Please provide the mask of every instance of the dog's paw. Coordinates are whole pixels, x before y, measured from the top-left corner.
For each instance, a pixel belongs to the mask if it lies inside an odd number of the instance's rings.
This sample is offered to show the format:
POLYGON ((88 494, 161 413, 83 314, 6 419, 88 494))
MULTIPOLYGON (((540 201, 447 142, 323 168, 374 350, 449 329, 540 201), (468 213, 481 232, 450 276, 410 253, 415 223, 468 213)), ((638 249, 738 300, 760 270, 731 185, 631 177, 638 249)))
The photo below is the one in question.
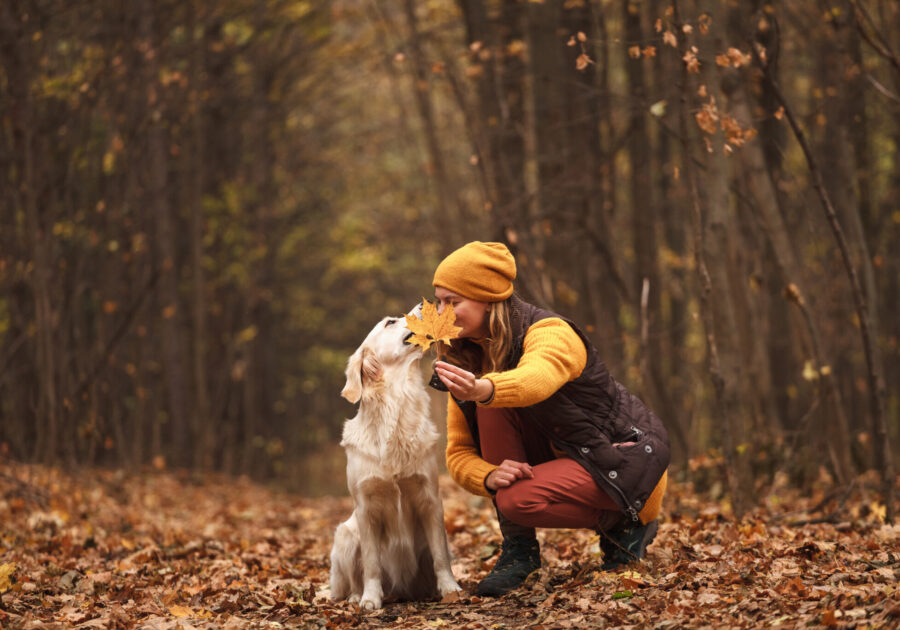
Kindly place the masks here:
POLYGON ((442 597, 446 596, 451 593, 461 591, 461 588, 452 576, 442 576, 438 578, 438 589, 442 597))
POLYGON ((360 594, 356 593, 349 595, 348 601, 353 604, 358 604, 361 598, 360 594))
POLYGON ((370 597, 364 596, 359 602, 359 606, 361 610, 366 611, 373 611, 382 608, 382 602, 380 598, 370 597))

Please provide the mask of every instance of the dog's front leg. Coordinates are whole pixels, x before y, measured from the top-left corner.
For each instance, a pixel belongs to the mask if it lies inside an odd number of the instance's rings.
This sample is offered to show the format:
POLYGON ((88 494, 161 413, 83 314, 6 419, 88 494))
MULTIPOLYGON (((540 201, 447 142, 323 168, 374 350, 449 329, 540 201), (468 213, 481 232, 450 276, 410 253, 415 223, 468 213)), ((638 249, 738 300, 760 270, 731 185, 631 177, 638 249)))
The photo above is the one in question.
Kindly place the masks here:
POLYGON ((394 483, 388 480, 369 477, 358 484, 357 506, 360 541, 361 561, 363 572, 363 592, 359 604, 362 610, 375 610, 382 607, 383 598, 380 536, 384 528, 388 511, 394 510, 399 497, 399 491, 394 483))
POLYGON ((433 557, 435 575, 437 579, 437 584, 441 597, 453 592, 462 590, 454 578, 450 565, 450 553, 444 524, 442 504, 438 498, 431 512, 430 522, 426 525, 428 542, 433 557))
POLYGON ((371 543, 371 528, 365 525, 361 530, 361 539, 366 542, 361 542, 363 577, 363 592, 358 604, 362 610, 375 610, 382 607, 383 593, 381 579, 381 572, 378 555, 378 551, 375 545, 371 543), (364 529, 368 532, 363 534, 364 529))
POLYGON ((444 522, 443 511, 437 483, 437 470, 432 470, 425 473, 411 476, 401 481, 401 488, 404 494, 409 496, 423 523, 428 544, 433 560, 433 566, 439 593, 443 596, 462 589, 454 579, 450 565, 450 555, 444 522))

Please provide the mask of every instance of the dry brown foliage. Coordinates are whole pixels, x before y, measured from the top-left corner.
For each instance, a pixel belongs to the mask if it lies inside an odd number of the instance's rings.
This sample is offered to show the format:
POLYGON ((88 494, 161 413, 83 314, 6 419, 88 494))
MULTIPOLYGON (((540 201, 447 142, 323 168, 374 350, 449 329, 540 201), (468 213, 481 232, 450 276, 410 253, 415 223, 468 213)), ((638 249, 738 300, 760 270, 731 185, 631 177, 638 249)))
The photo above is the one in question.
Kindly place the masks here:
MULTIPOLYGON (((738 523, 729 518, 727 505, 697 496, 688 485, 671 482, 660 532, 645 560, 617 572, 601 572, 596 538, 590 531, 541 531, 544 566, 522 589, 501 599, 481 599, 467 594, 448 602, 388 602, 382 610, 366 615, 347 602, 335 603, 327 598, 329 549, 335 525, 350 513, 350 498, 300 498, 240 480, 159 472, 136 474, 95 470, 66 474, 57 469, 6 463, 0 466, 0 621, 2 628, 277 628, 282 627, 429 628, 710 627, 806 626, 895 627, 900 623, 900 594, 896 589, 900 560, 900 527, 880 523, 880 505, 872 501, 864 479, 842 494, 797 497, 785 492, 769 495, 766 504, 738 523)), ((498 536, 489 505, 466 494, 444 477, 442 491, 456 577, 469 593, 495 560, 498 536)))

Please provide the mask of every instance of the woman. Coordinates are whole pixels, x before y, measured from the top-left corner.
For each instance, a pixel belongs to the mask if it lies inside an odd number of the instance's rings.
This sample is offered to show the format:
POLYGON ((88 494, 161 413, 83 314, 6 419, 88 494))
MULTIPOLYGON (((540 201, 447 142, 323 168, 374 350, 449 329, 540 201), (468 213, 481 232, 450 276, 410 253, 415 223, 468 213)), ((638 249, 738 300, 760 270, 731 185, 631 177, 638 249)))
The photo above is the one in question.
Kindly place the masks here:
POLYGON ((518 587, 532 571, 540 567, 540 552, 534 528, 590 528, 600 532, 606 570, 642 557, 657 530, 657 519, 665 490, 669 451, 667 433, 660 420, 611 376, 588 339, 571 321, 519 299, 512 291, 517 268, 513 257, 504 244, 473 241, 458 249, 438 264, 433 281, 438 310, 453 308, 461 336, 439 352, 432 386, 449 391, 447 465, 453 479, 471 493, 493 497, 503 538, 502 552, 490 574, 477 585, 477 594, 496 597, 518 587))

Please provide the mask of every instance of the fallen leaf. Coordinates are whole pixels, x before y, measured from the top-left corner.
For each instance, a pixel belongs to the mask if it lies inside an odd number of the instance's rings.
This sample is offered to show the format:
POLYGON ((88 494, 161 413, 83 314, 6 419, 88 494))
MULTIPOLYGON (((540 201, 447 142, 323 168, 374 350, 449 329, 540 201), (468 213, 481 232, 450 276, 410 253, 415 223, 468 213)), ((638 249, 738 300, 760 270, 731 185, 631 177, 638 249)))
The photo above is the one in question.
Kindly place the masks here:
POLYGON ((0 564, 0 594, 4 593, 11 588, 13 580, 11 578, 16 570, 16 566, 14 563, 0 564))
POLYGON ((194 614, 192 609, 183 606, 177 605, 173 605, 169 607, 169 612, 177 618, 180 618, 192 616, 194 614))
POLYGON ((657 586, 653 581, 636 571, 630 570, 625 570, 619 577, 622 585, 629 589, 633 589, 648 586, 657 586))

